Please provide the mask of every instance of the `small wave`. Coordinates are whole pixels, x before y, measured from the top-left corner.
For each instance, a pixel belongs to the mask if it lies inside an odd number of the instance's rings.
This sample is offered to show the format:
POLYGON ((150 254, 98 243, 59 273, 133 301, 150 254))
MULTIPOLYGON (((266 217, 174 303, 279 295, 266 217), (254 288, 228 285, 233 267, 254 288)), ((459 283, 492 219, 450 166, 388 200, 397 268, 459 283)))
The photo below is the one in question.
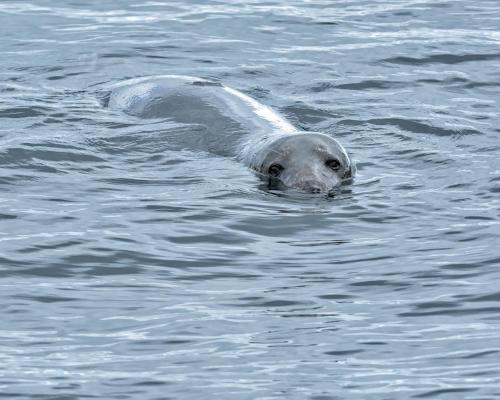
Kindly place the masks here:
POLYGON ((354 90, 384 89, 393 89, 411 87, 416 85, 411 82, 398 81, 376 80, 366 80, 364 81, 349 83, 339 84, 335 84, 328 82, 320 83, 313 86, 310 89, 311 92, 322 92, 333 89, 354 90))
POLYGON ((415 133, 436 135, 437 136, 458 136, 476 134, 480 134, 480 132, 474 129, 469 128, 458 130, 442 128, 425 123, 421 121, 399 118, 375 118, 363 121, 347 120, 339 121, 339 124, 358 125, 362 125, 366 124, 383 126, 385 125, 394 126, 404 131, 415 133))

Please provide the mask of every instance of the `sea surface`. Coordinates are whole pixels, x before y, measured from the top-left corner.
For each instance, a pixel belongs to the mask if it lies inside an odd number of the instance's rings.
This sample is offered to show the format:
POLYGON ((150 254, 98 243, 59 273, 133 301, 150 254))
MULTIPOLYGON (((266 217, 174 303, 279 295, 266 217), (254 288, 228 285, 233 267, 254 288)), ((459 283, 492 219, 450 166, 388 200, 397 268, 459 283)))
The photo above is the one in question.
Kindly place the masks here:
POLYGON ((391 400, 422 399, 497 400, 500 396, 500 3, 496 0, 200 0, 194 1, 2 0, 0 12, 0 398, 46 400, 101 399, 180 400, 391 400), (268 190, 248 168, 231 158, 171 146, 170 140, 194 128, 167 120, 141 120, 104 107, 98 95, 102 87, 130 78, 164 74, 184 74, 215 80, 246 93, 281 113, 299 128, 331 134, 346 146, 357 164, 357 178, 334 198, 268 190))

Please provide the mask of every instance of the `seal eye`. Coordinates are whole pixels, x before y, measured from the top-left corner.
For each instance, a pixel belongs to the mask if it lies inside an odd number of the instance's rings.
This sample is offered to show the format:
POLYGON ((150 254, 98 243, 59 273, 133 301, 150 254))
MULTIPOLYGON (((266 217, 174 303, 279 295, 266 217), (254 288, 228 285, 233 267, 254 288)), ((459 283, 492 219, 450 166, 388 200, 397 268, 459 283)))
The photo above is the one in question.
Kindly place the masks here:
POLYGON ((274 177, 278 177, 284 168, 279 164, 273 164, 269 167, 268 171, 269 175, 273 176, 274 177))
POLYGON ((335 171, 339 170, 341 166, 340 162, 338 160, 334 159, 328 159, 325 163, 326 166, 335 171))

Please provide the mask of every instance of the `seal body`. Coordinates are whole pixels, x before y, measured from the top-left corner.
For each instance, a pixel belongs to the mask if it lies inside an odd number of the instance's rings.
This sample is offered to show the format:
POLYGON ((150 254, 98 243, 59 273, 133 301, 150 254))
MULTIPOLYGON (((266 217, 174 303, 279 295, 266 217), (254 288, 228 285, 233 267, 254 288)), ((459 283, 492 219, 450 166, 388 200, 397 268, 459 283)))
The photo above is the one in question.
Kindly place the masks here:
POLYGON ((195 140, 189 140, 192 150, 204 150, 219 155, 235 157, 267 179, 273 187, 290 187, 305 191, 320 192, 328 191, 352 176, 353 169, 351 161, 346 151, 335 139, 323 134, 300 131, 273 110, 241 92, 216 82, 194 77, 167 75, 163 76, 133 79, 112 86, 108 106, 139 118, 167 118, 181 124, 188 124, 194 128, 195 140))

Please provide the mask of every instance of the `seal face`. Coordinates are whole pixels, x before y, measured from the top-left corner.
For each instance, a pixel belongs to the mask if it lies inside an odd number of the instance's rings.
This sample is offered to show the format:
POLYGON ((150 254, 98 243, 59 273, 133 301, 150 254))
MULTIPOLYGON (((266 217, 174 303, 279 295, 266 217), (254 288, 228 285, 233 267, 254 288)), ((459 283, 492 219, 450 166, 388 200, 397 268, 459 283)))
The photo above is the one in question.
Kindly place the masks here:
POLYGON ((233 156, 257 172, 260 177, 268 180, 271 188, 291 188, 313 193, 326 193, 350 179, 354 174, 354 167, 345 149, 332 137, 319 133, 303 132, 296 128, 280 115, 271 109, 245 94, 220 83, 200 78, 174 75, 164 75, 155 77, 138 78, 112 85, 110 91, 108 107, 118 109, 134 117, 147 118, 167 118, 175 122, 196 127, 186 132, 180 137, 180 147, 192 150, 208 151, 221 156, 233 156))
POLYGON ((353 177, 353 168, 349 156, 342 146, 334 139, 326 135, 317 133, 299 133, 281 137, 262 149, 260 157, 256 159, 257 164, 252 167, 265 177, 269 177, 271 187, 287 187, 313 193, 322 193, 330 191, 353 177))

